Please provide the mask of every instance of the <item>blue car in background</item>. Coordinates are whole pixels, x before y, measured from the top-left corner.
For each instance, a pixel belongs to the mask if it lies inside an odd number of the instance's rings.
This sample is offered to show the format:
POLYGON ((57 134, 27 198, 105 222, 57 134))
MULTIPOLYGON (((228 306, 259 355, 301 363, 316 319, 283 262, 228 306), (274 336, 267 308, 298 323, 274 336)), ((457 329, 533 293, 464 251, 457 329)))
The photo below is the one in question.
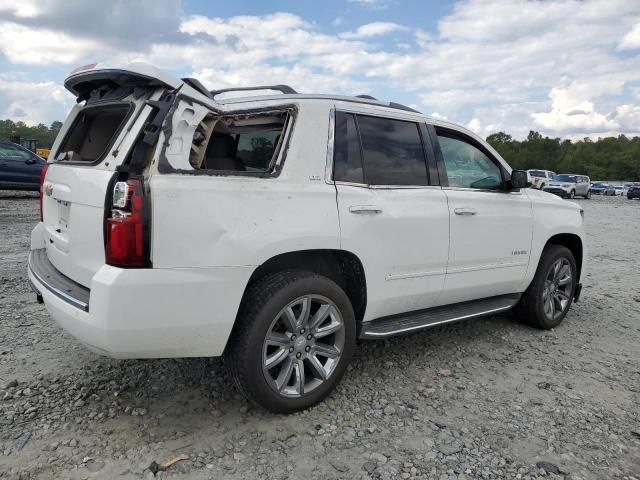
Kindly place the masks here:
POLYGON ((20 145, 6 141, 0 141, 0 190, 29 190, 38 191, 40 187, 40 175, 43 167, 47 161, 20 145))

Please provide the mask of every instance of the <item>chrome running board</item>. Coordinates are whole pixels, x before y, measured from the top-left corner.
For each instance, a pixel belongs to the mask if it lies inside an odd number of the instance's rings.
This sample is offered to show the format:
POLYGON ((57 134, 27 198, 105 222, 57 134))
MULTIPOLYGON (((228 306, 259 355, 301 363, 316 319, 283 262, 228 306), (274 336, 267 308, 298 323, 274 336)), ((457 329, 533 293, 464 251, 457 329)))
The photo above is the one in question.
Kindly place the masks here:
POLYGON ((519 300, 522 294, 510 294, 442 306, 377 319, 363 323, 360 335, 360 339, 372 339, 389 337, 448 323, 484 316, 510 310, 519 300))

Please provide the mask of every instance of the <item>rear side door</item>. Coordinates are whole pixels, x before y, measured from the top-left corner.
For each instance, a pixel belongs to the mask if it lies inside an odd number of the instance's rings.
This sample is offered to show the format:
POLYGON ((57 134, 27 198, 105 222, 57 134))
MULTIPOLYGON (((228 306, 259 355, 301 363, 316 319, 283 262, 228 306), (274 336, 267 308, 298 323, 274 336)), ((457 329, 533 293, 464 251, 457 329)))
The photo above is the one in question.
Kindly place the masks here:
POLYGON ((431 126, 430 130, 437 140, 436 151, 443 189, 447 197, 450 220, 450 237, 451 241, 444 288, 440 303, 447 304, 518 292, 525 277, 529 260, 532 237, 532 215, 531 202, 524 189, 515 191, 507 189, 509 174, 498 159, 478 140, 460 131, 431 126))
POLYGON ((336 185, 341 234, 341 248, 353 253, 362 261, 366 275, 367 305, 365 320, 431 307, 437 303, 443 286, 449 245, 449 217, 445 194, 439 186, 432 152, 425 124, 416 121, 342 111, 335 113, 335 135, 332 178, 336 185), (430 157, 434 168, 431 182, 428 163, 430 157))

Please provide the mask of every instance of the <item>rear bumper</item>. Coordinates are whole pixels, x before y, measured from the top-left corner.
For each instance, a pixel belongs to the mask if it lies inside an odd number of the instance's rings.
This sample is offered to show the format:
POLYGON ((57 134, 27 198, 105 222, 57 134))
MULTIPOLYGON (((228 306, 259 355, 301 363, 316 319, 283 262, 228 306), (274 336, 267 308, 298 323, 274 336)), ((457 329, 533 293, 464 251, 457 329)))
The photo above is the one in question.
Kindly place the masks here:
POLYGON ((640 191, 634 191, 632 192, 627 192, 627 198, 631 199, 636 198, 640 198, 640 191))
POLYGON ((218 356, 222 354, 234 323, 240 300, 254 267, 224 267, 177 269, 121 269, 105 265, 92 278, 90 289, 77 284, 52 267, 43 250, 32 250, 29 260, 28 276, 34 289, 42 299, 49 314, 59 325, 96 353, 116 358, 153 358, 218 356), (66 292, 61 286, 75 284, 76 288, 66 292))

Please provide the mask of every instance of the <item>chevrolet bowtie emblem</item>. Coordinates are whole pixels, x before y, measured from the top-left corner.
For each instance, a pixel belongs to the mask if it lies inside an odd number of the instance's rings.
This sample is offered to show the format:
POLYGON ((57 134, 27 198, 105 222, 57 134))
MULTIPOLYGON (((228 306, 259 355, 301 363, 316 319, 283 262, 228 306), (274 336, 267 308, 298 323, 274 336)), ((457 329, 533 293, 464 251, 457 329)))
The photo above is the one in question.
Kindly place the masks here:
POLYGON ((51 196, 53 192, 53 185, 51 184, 45 184, 44 187, 44 192, 47 196, 51 196))

